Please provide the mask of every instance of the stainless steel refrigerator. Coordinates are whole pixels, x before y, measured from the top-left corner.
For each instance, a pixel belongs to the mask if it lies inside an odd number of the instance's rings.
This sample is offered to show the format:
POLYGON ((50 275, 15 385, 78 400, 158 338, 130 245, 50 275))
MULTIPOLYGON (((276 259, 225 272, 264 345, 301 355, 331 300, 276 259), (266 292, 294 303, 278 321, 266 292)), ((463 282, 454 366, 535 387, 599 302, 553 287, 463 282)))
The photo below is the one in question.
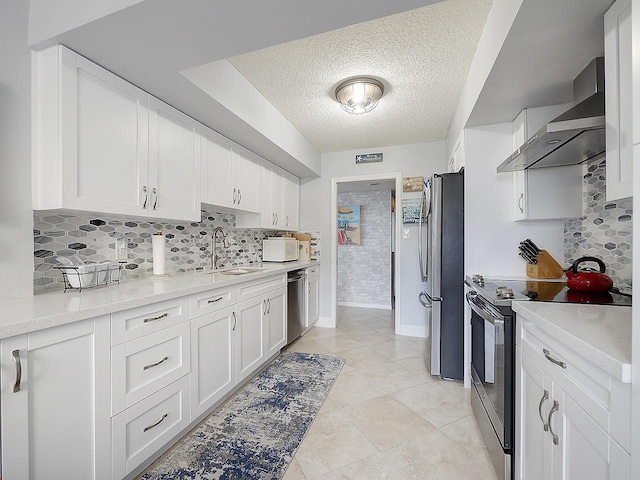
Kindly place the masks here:
POLYGON ((422 197, 418 239, 419 248, 420 275, 425 288, 420 294, 420 302, 425 308, 429 321, 426 358, 427 365, 432 375, 438 375, 446 379, 463 380, 464 374, 464 170, 457 173, 436 174, 426 182, 422 197))

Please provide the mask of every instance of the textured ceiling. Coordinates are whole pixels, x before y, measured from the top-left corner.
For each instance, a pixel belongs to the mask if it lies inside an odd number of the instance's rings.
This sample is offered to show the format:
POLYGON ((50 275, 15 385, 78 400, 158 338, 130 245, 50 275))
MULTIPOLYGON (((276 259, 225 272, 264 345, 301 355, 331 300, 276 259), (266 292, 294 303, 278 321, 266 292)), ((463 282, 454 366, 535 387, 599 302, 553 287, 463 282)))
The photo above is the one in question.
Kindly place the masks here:
POLYGON ((337 151, 444 140, 490 7, 493 0, 447 0, 433 5, 359 24, 231 58, 230 62, 321 152, 337 151), (375 110, 365 115, 351 115, 343 111, 333 97, 336 85, 346 78, 358 75, 367 75, 382 79, 386 92, 375 110))

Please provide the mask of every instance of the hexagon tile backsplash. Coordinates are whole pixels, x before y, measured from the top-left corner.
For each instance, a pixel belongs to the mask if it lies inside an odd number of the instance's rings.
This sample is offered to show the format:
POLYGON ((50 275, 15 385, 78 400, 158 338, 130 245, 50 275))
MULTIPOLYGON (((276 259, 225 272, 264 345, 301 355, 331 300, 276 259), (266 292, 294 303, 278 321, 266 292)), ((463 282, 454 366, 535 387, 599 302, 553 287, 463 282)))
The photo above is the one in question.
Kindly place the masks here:
POLYGON ((605 160, 599 160, 585 165, 583 180, 583 217, 578 219, 572 219, 565 221, 564 230, 564 246, 565 266, 569 266, 576 259, 583 256, 594 256, 602 259, 607 268, 607 274, 612 277, 614 284, 624 283, 631 284, 632 276, 632 198, 608 202, 606 200, 606 177, 605 160))
MULTIPOLYGON (((116 238, 124 238, 128 247, 128 262, 122 272, 122 279, 146 276, 152 273, 152 247, 151 236, 159 230, 166 236, 166 268, 168 272, 177 273, 201 270, 210 265, 211 245, 211 236, 215 227, 222 226, 230 241, 230 247, 224 248, 218 243, 218 253, 221 259, 220 267, 251 264, 262 260, 262 241, 265 237, 280 233, 261 229, 243 229, 235 227, 235 215, 203 211, 201 222, 173 222, 118 219, 100 215, 79 214, 79 216, 34 212, 34 293, 63 288, 62 274, 52 266, 57 264, 56 257, 78 254, 81 260, 95 262, 114 259, 116 238)), ((320 245, 319 232, 310 232, 312 236, 312 259, 320 259, 320 245)))

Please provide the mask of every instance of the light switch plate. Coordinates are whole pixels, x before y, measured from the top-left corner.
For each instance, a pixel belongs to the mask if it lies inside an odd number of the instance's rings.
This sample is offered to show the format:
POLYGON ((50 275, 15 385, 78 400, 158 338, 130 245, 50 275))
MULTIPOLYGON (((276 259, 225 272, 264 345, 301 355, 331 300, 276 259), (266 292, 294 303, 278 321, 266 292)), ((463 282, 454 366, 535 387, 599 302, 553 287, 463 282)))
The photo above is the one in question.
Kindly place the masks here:
POLYGON ((405 239, 409 239, 410 237, 410 229, 408 228, 403 228, 403 234, 402 232, 403 237, 401 238, 405 239))

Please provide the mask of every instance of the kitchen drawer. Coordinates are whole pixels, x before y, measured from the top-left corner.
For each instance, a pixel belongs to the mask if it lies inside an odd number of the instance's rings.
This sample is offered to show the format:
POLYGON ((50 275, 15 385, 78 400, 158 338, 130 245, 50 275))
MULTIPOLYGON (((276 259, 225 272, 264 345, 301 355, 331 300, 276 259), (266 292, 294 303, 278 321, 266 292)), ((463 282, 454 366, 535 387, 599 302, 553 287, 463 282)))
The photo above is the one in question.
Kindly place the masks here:
POLYGON ((164 388, 112 418, 111 422, 112 436, 112 478, 119 479, 123 478, 148 459, 189 425, 190 421, 189 376, 187 375, 164 388))
POLYGON ((190 372, 190 323, 183 323, 143 337, 112 347, 112 413, 116 414, 131 406, 186 374, 190 372))
POLYGON ((238 287, 238 298, 236 299, 236 303, 264 294, 282 287, 286 287, 287 283, 287 278, 286 273, 240 284, 238 287))
POLYGON ((313 277, 318 276, 319 272, 319 267, 317 266, 313 267, 310 267, 306 269, 307 271, 307 276, 309 277, 313 277))
POLYGON ((111 315, 112 323, 112 329, 111 333, 112 345, 123 343, 186 321, 190 319, 189 310, 189 301, 188 297, 181 297, 176 299, 155 303, 115 313, 111 315))
POLYGON ((192 295, 191 298, 191 318, 196 318, 201 316, 221 309, 234 304, 235 302, 236 286, 233 287, 213 290, 192 295))

